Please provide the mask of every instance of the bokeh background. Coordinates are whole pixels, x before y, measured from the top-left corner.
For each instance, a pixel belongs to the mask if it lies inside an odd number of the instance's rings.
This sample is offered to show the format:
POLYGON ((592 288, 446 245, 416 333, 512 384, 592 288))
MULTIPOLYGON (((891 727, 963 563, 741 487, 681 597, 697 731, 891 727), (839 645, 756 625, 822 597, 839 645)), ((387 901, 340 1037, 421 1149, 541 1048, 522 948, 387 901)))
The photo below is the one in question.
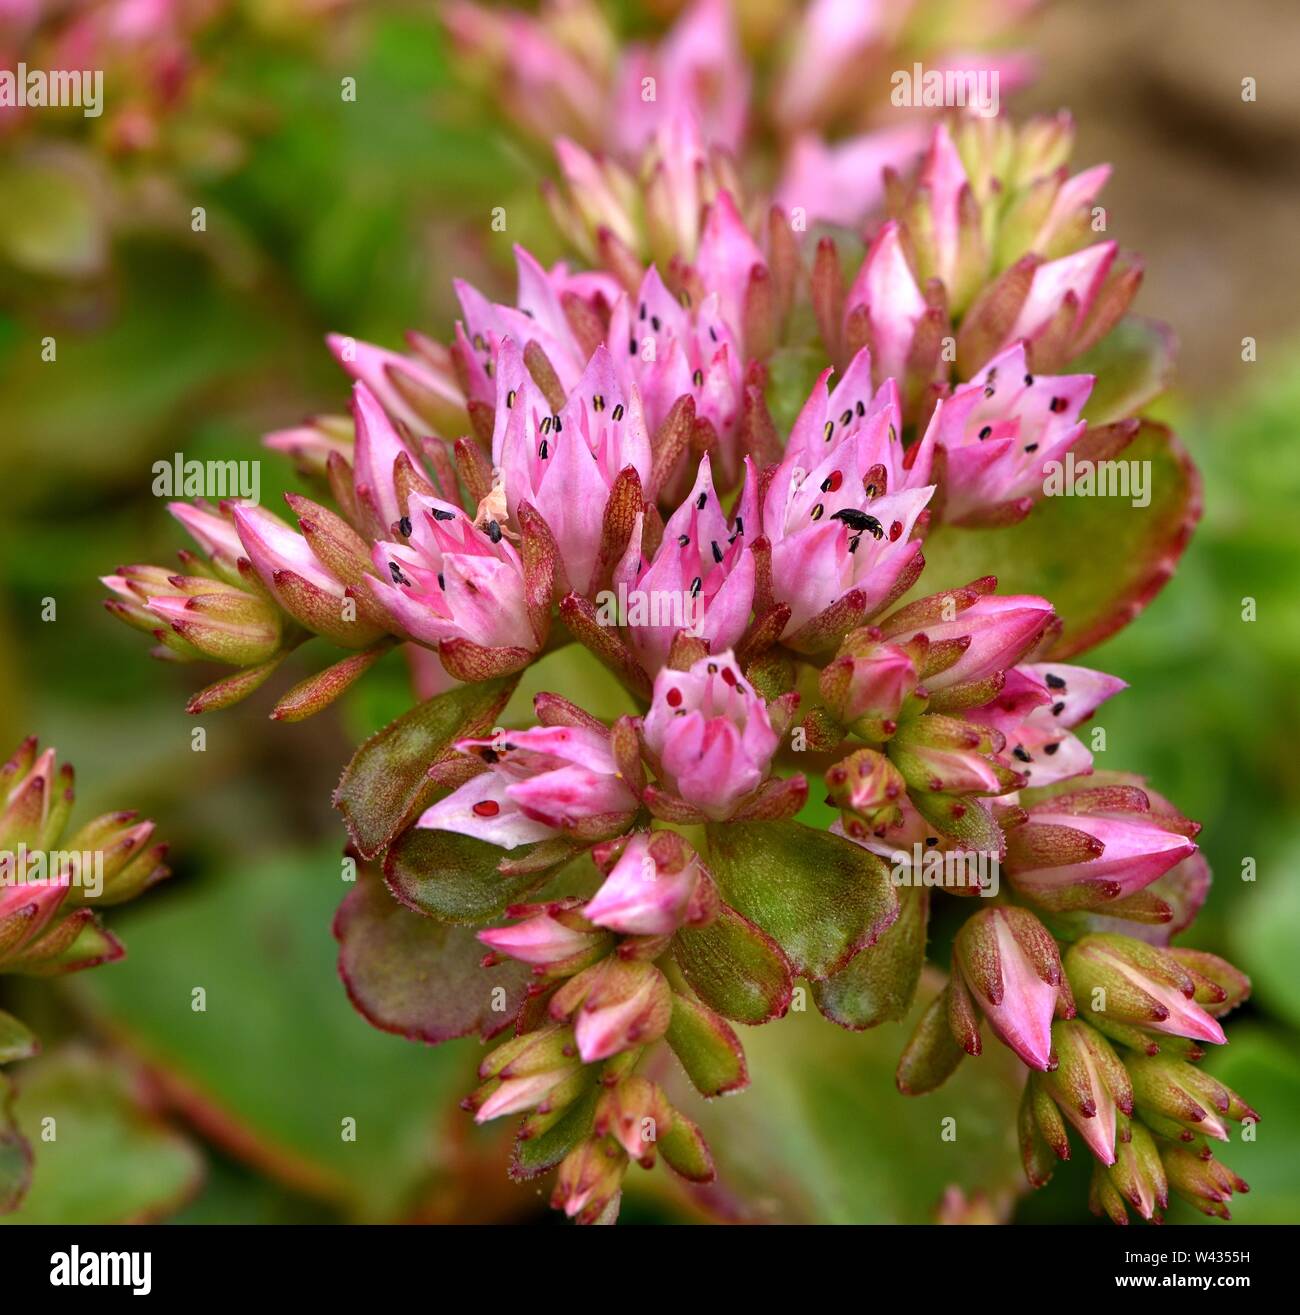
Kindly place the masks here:
MULTIPOLYGON (((48 1050, 20 1072, 19 1121, 58 1111, 60 1141, 37 1149, 36 1185, 15 1220, 544 1220, 539 1187, 506 1182, 504 1132, 476 1132, 454 1104, 471 1084, 477 1042, 428 1049, 373 1030, 351 1011, 335 972, 330 922, 340 898, 340 826, 328 796, 355 743, 409 702, 401 656, 391 656, 335 710, 293 728, 268 722, 271 692, 206 719, 207 749, 193 753, 184 703, 196 673, 147 661, 138 637, 103 612, 96 577, 125 562, 168 561, 184 539, 150 492, 152 462, 172 456, 262 458, 262 501, 297 483, 287 463, 258 448, 262 432, 344 406, 347 385, 321 343, 331 329, 395 346, 408 326, 446 338, 454 316, 453 274, 507 295, 512 240, 558 257, 536 190, 547 161, 514 141, 460 80, 430 3, 242 0, 200 27, 184 99, 123 125, 70 117, 36 134, 0 125, 0 750, 34 731, 78 768, 80 818, 117 806, 141 809, 172 843, 174 878, 110 920, 129 948, 126 961, 51 987, 0 978, 0 1001, 36 1023, 48 1050), (503 204, 509 231, 492 234, 487 216, 503 204), (147 134, 148 149, 125 150, 121 133, 147 134), (207 990, 207 1013, 190 1011, 193 986, 207 990), (340 99, 341 78, 357 79, 356 103, 340 99), (341 1118, 357 1119, 357 1141, 341 1141, 341 1118), (191 232, 191 207, 202 205, 207 231, 191 232), (45 336, 56 338, 57 361, 40 359, 45 336)), ((1148 260, 1138 311, 1170 321, 1183 345, 1177 386, 1154 410, 1181 432, 1206 477, 1206 516, 1173 581, 1137 622, 1087 658, 1132 683, 1101 716, 1110 742, 1100 765, 1141 772, 1196 819, 1216 880, 1194 940, 1243 964, 1256 988, 1210 1067, 1262 1112, 1255 1145, 1233 1143, 1222 1155, 1255 1189, 1232 1204, 1239 1220, 1300 1222, 1300 615, 1300 316, 1295 239, 1300 192, 1300 11, 1290 1, 1062 0, 1026 26, 1042 72, 1015 111, 1071 106, 1078 122, 1077 162, 1111 161, 1110 230, 1148 260), (1242 105, 1242 77, 1258 79, 1259 101, 1242 105), (1257 361, 1242 361, 1244 337, 1257 339, 1257 361)), ((657 1174, 635 1176, 625 1217, 909 1221, 931 1219, 1086 1220, 1087 1165, 1064 1164, 1047 1190, 1025 1198, 1013 1140, 1013 1072, 990 1055, 936 1096, 904 1103, 891 1082, 903 1028, 850 1036, 810 1014, 746 1034, 754 1087, 700 1116, 723 1166, 723 1186, 688 1198, 657 1174), (938 1119, 959 1102, 963 1132, 957 1146, 939 1144, 938 1119)), ((528 683, 589 681, 594 702, 609 696, 599 672, 544 667, 528 683)), ((123 55, 122 86, 150 49, 145 38, 123 55)))

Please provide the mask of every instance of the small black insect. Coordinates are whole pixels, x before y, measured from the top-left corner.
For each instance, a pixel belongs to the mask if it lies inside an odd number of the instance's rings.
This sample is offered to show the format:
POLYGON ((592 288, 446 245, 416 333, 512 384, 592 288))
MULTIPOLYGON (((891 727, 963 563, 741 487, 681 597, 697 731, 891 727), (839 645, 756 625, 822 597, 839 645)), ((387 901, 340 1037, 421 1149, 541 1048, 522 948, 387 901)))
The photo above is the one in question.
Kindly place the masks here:
POLYGON ((832 519, 840 520, 852 530, 870 533, 872 537, 878 540, 882 538, 884 532, 881 523, 874 517, 868 514, 852 508, 843 508, 832 514, 832 519))

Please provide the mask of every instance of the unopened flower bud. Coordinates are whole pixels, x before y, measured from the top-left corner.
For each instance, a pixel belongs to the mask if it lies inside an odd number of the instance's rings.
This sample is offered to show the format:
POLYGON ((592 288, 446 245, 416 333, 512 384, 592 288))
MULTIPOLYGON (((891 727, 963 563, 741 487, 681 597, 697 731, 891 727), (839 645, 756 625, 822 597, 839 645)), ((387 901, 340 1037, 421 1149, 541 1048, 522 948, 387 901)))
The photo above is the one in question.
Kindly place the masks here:
POLYGON ((953 956, 973 996, 997 1034, 1031 1068, 1046 1071, 1052 1066, 1052 1020, 1059 1007, 1066 1016, 1073 1015, 1055 941, 1034 915, 1026 910, 1010 906, 982 910, 969 918, 958 933, 953 956))
POLYGON ((1170 1189, 1204 1214, 1226 1220, 1231 1217, 1227 1204, 1234 1193, 1244 1194, 1249 1191, 1249 1185, 1224 1164, 1213 1157, 1205 1158, 1183 1147, 1167 1144, 1160 1153, 1170 1189))
POLYGON ((553 977, 570 975, 601 959, 613 945, 609 933, 593 927, 583 914, 561 901, 549 905, 516 906, 510 911, 521 919, 507 926, 477 932, 477 938, 494 952, 531 965, 538 974, 553 977))
POLYGON ((630 1159, 648 1169, 654 1164, 658 1136, 669 1131, 673 1121, 673 1111, 663 1091, 658 1085, 638 1076, 628 1076, 603 1092, 596 1108, 594 1130, 598 1136, 610 1135, 619 1142, 630 1159))
POLYGON ((1258 1115, 1233 1091, 1193 1064, 1180 1059, 1159 1055, 1129 1059, 1126 1064, 1132 1081, 1135 1105, 1143 1120, 1158 1134, 1171 1140, 1189 1142, 1200 1136, 1227 1141, 1229 1121, 1258 1121, 1258 1115))
POLYGON ((717 906, 716 892, 694 849, 674 831, 661 831, 652 833, 638 832, 627 844, 596 895, 584 906, 583 915, 593 924, 628 936, 666 936, 684 925, 700 925, 709 919, 717 906))
POLYGON ((1196 983, 1191 974, 1172 954, 1134 938, 1110 933, 1096 933, 1084 937, 1071 947, 1065 959, 1066 973, 1085 1016, 1100 1030, 1129 1045, 1133 1029, 1221 1044, 1226 1040, 1220 1024, 1194 999, 1196 983))
POLYGON ((581 1224, 612 1223, 617 1214, 623 1180, 628 1166, 627 1155, 612 1137, 592 1137, 582 1142, 561 1161, 551 1201, 552 1208, 563 1210, 568 1217, 581 1224))
POLYGON ((634 1047, 646 1045, 665 1034, 672 1014, 672 991, 662 973, 651 963, 611 956, 577 974, 557 990, 550 1003, 551 1017, 562 1020, 576 1014, 575 1033, 583 1063, 593 1063, 634 1047))
POLYGON ((902 817, 902 805, 906 797, 906 784, 900 772, 885 755, 869 748, 856 751, 830 768, 825 775, 830 800, 845 813, 845 827, 849 830, 856 814, 872 831, 898 825, 902 817))

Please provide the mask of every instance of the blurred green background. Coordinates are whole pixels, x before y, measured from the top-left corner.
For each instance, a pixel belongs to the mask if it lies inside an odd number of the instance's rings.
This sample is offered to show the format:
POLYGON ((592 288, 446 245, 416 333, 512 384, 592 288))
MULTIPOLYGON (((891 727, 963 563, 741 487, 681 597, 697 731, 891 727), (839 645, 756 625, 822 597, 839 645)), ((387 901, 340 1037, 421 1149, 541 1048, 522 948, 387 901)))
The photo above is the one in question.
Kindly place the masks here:
MULTIPOLYGON (((0 979, 0 1000, 37 1024, 50 1053, 24 1067, 19 1122, 58 1109, 64 1134, 38 1153, 36 1184, 17 1220, 546 1219, 539 1188, 505 1181, 506 1130, 476 1132, 454 1103, 471 1084, 477 1042, 428 1049, 373 1030, 351 1011, 335 973, 330 921, 342 894, 339 823, 327 800, 352 744, 406 706, 403 661, 394 654, 335 711, 295 727, 269 723, 270 691, 206 719, 207 750, 193 753, 184 701, 203 676, 146 660, 140 638, 104 613, 97 578, 120 563, 169 561, 184 537, 150 493, 150 464, 172 455, 258 458, 261 433, 343 405, 347 388, 321 340, 332 329, 395 346, 408 326, 445 338, 454 314, 452 275, 509 294, 509 243, 522 240, 548 261, 558 255, 536 195, 545 162, 519 149, 459 86, 429 5, 380 3, 295 22, 294 5, 237 7, 201 44, 206 73, 165 151, 120 165, 111 204, 87 207, 49 158, 18 135, 0 144, 0 748, 33 731, 78 767, 80 819, 114 806, 141 809, 172 843, 175 878, 111 919, 129 959, 52 988, 0 979), (489 232, 492 207, 507 207, 507 233, 489 232), (191 207, 206 207, 206 233, 191 232, 191 207), (189 1009, 194 986, 208 994, 206 1014, 189 1009), (357 1119, 357 1141, 340 1139, 343 1118, 357 1119), (355 104, 338 94, 345 76, 357 81, 355 104), (44 337, 56 338, 57 361, 40 359, 44 337)), ((1300 692, 1300 516, 1300 321, 1292 273, 1299 116, 1280 75, 1297 23, 1284 4, 1245 3, 1226 33, 1215 19, 1176 24, 1174 3, 1103 3, 1054 7, 1028 33, 1044 72, 1017 108, 1073 107, 1079 122, 1078 162, 1112 158, 1111 231, 1148 258, 1139 311, 1171 320, 1185 348, 1179 386, 1156 410, 1182 433, 1206 477, 1206 516, 1174 580, 1136 624, 1085 658, 1133 685, 1102 712, 1109 745, 1098 765, 1141 772, 1196 819, 1217 879, 1193 940, 1244 965, 1256 988, 1211 1067, 1262 1112, 1257 1141, 1223 1152, 1255 1190, 1232 1205, 1238 1219, 1300 1222, 1300 871, 1300 692), (1245 72, 1265 86, 1258 122, 1244 126, 1230 103, 1245 72), (1258 362, 1241 361, 1245 335, 1258 338, 1258 362)), ((1014 1068, 995 1056, 967 1065, 945 1091, 909 1104, 894 1093, 891 1074, 904 1029, 850 1036, 809 1014, 745 1035, 755 1085, 722 1109, 695 1110, 716 1146, 724 1185, 687 1199, 656 1174, 637 1175, 625 1217, 914 1221, 946 1216, 1086 1220, 1086 1164, 1063 1165, 1047 1190, 1023 1199, 1012 1122, 1014 1068), (961 1109, 958 1145, 939 1144, 938 1119, 961 1109)), ((264 456, 262 502, 298 484, 286 461, 264 456)), ((602 675, 574 666, 562 679, 601 682, 602 675)))

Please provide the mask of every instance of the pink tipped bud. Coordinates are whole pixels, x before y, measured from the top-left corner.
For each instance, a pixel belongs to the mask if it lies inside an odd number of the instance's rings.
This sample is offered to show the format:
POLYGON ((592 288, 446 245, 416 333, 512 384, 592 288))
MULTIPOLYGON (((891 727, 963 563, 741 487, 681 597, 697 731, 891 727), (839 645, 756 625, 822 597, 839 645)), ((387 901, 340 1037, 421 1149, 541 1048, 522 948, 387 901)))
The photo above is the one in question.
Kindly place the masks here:
POLYGON ((728 817, 742 798, 755 790, 766 778, 779 742, 763 700, 742 677, 733 653, 727 651, 698 660, 685 672, 665 669, 656 677, 652 705, 644 720, 645 744, 662 766, 666 782, 682 799, 718 821, 728 817))
POLYGON ((1055 965, 1056 981, 1049 955, 1031 955, 1025 947, 1031 936, 1040 933, 1039 943, 1046 944, 1052 939, 1027 910, 994 907, 971 916, 959 932, 955 944, 955 959, 968 987, 998 1036, 1031 1068, 1046 1071, 1052 1064, 1052 1020, 1057 1007, 1059 988, 1059 962, 1055 965))
POLYGON ((716 903, 712 886, 695 851, 674 832, 638 833, 628 844, 595 896, 584 906, 583 913, 591 923, 625 935, 669 935, 682 925, 698 925, 709 917, 716 903))
POLYGON ((1104 1032, 1117 1025, 1217 1044, 1227 1041, 1220 1024, 1194 999, 1196 983, 1187 970, 1170 953, 1130 937, 1106 933, 1093 933, 1073 944, 1066 957, 1065 967, 1072 988, 1086 1017, 1104 1032))

